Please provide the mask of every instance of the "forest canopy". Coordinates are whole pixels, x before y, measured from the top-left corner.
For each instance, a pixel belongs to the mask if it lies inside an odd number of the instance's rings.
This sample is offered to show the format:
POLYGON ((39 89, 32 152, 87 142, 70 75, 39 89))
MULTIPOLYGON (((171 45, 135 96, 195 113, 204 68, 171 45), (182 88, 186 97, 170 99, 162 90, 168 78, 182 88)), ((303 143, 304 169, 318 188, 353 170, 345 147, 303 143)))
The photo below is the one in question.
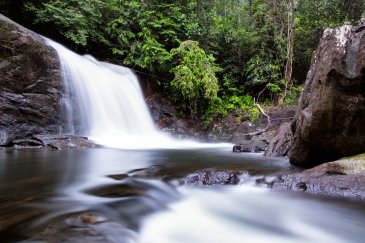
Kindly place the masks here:
POLYGON ((173 0, 162 1, 152 0, 46 0, 42 1, 28 0, 3 0, 0 4, 0 12, 14 20, 46 36, 53 38, 78 52, 87 52, 99 58, 130 67, 134 70, 148 74, 161 92, 175 93, 172 99, 180 108, 182 112, 201 119, 208 125, 211 120, 223 117, 235 109, 252 109, 254 100, 262 102, 281 103, 294 103, 299 90, 298 85, 303 83, 310 64, 311 57, 324 30, 341 25, 346 22, 357 22, 364 13, 365 0, 344 1, 340 0, 173 0))

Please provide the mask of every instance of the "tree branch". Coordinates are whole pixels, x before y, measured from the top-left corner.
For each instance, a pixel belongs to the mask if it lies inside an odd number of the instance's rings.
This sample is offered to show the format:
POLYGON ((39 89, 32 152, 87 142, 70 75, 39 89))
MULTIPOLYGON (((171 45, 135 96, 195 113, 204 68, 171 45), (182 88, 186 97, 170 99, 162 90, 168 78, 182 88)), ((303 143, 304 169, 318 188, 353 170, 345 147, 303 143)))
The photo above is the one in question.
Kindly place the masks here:
POLYGON ((243 135, 247 136, 252 136, 259 135, 267 131, 268 129, 271 125, 271 120, 270 116, 266 114, 262 107, 254 100, 254 105, 257 107, 261 114, 267 118, 267 124, 265 128, 259 131, 254 132, 246 134, 243 135))

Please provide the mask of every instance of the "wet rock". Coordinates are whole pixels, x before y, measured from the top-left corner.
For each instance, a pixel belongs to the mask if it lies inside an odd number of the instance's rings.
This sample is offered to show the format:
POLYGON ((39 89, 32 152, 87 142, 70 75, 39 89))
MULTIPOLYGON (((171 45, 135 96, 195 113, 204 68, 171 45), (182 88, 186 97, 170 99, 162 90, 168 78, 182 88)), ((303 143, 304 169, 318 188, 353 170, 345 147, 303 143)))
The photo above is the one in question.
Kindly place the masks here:
POLYGON ((87 191, 86 192, 86 193, 100 197, 113 198, 129 197, 132 196, 142 195, 146 188, 143 188, 143 184, 139 184, 132 180, 128 180, 116 185, 110 185, 102 187, 94 188, 87 191))
POLYGON ((60 150, 70 148, 84 149, 89 148, 99 148, 103 146, 96 144, 88 139, 87 137, 83 137, 72 135, 36 135, 31 138, 43 144, 44 147, 60 150))
POLYGON ((254 132, 257 128, 252 122, 245 121, 240 123, 235 130, 234 136, 237 137, 254 132))
POLYGON ((240 111, 235 111, 231 113, 225 118, 221 120, 214 122, 208 130, 208 140, 212 142, 221 141, 239 143, 243 140, 251 140, 251 143, 255 141, 251 139, 254 137, 247 135, 261 130, 266 127, 267 123, 266 117, 263 118, 262 116, 255 122, 250 121, 250 117, 247 111, 242 110, 240 111))
POLYGON ((192 124, 186 120, 179 118, 175 109, 168 101, 157 94, 149 96, 146 100, 147 104, 149 107, 153 121, 160 130, 174 135, 179 138, 189 137, 198 138, 204 138, 205 136, 202 128, 197 124, 192 124))
POLYGON ((234 146, 233 151, 234 152, 261 152, 265 151, 272 137, 273 131, 268 131, 260 134, 256 134, 254 133, 260 129, 257 125, 255 125, 249 122, 242 122, 235 131, 232 136, 232 141, 236 142, 236 141, 240 142, 234 146))
POLYGON ((44 147, 44 143, 36 139, 26 138, 25 139, 21 139, 13 140, 10 145, 16 149, 27 149, 40 148, 44 147))
POLYGON ((233 152, 251 152, 252 150, 251 146, 249 146, 242 144, 236 144, 238 145, 234 145, 233 148, 233 152))
POLYGON ((301 173, 295 173, 287 175, 281 177, 281 181, 274 183, 273 188, 277 190, 305 191, 311 193, 338 197, 360 199, 365 199, 365 153, 357 156, 341 159, 333 162, 325 163, 307 170, 301 173))
POLYGON ((252 178, 254 181, 255 182, 250 184, 252 184, 259 187, 272 188, 275 183, 283 182, 282 181, 282 180, 279 176, 273 175, 269 176, 256 176, 252 178))
POLYGON ((180 180, 185 174, 189 172, 194 169, 187 167, 189 168, 183 166, 179 167, 180 166, 175 166, 171 167, 163 165, 153 165, 146 168, 135 169, 127 172, 127 173, 108 175, 108 177, 118 181, 125 182, 129 180, 135 181, 133 180, 145 179, 160 180, 172 185, 172 184, 176 186, 183 184, 180 180))
POLYGON ((233 113, 221 121, 213 123, 211 127, 208 131, 208 141, 215 142, 219 141, 230 142, 238 142, 239 137, 244 137, 247 133, 255 131, 256 127, 250 122, 241 120, 246 118, 242 118, 237 114, 233 113))
POLYGON ((208 131, 208 140, 213 142, 218 141, 222 141, 231 142, 236 144, 235 152, 261 152, 266 151, 272 138, 274 137, 276 129, 284 122, 292 120, 294 116, 297 106, 266 107, 267 113, 270 117, 270 125, 265 132, 260 132, 267 127, 268 123, 267 117, 261 115, 257 121, 253 122, 248 121, 249 118, 245 112, 234 112, 221 121, 214 123, 208 131))
POLYGON ((303 174, 296 174, 286 175, 282 177, 282 181, 273 185, 273 189, 276 190, 304 191, 315 194, 345 198, 356 199, 365 199, 365 190, 364 186, 365 182, 365 174, 347 175, 330 175, 316 176, 307 173, 303 174))
POLYGON ((189 174, 182 178, 182 185, 195 186, 210 186, 233 185, 244 184, 254 186, 268 188, 272 188, 274 184, 282 181, 278 175, 269 175, 265 176, 261 175, 251 175, 246 171, 237 170, 221 169, 211 168, 209 169, 204 169, 189 173, 189 174))
POLYGON ((287 156, 288 153, 290 149, 293 136, 291 127, 291 123, 286 122, 282 124, 281 124, 274 137, 270 142, 264 155, 270 157, 280 157, 287 156))
POLYGON ((97 144, 90 140, 86 137, 82 137, 74 135, 44 135, 38 134, 40 135, 35 135, 28 138, 18 139, 10 141, 6 148, 10 150, 13 149, 42 149, 42 148, 59 150, 73 148, 79 149, 94 148, 101 148, 102 146, 97 144))
POLYGON ((155 122, 156 125, 161 129, 168 127, 173 123, 174 123, 174 119, 171 118, 176 118, 176 110, 170 105, 169 105, 167 101, 158 95, 156 94, 147 98, 147 103, 150 109, 151 114, 152 118, 155 122))
POLYGON ((188 174, 183 180, 185 185, 201 186, 224 185, 233 185, 242 183, 245 181, 249 181, 250 177, 247 172, 243 171, 224 170, 220 169, 206 169, 198 171, 188 174))
POLYGON ((290 162, 295 165, 306 166, 311 166, 334 160, 344 156, 349 156, 365 152, 365 46, 365 20, 359 26, 345 25, 335 29, 326 29, 319 45, 312 59, 312 63, 299 102, 299 110, 293 125, 294 137, 289 156, 290 162))
POLYGON ((113 179, 115 180, 119 180, 117 181, 122 180, 123 180, 129 177, 129 175, 127 174, 116 174, 112 175, 108 175, 108 177, 113 179))
POLYGON ((11 141, 22 138, 41 133, 59 133, 63 119, 62 112, 62 108, 60 103, 62 86, 59 68, 60 66, 58 57, 55 51, 49 47, 45 45, 43 39, 38 35, 13 22, 0 14, 0 124, 0 145, 8 145, 11 141))
POLYGON ((266 151, 269 144, 269 142, 273 136, 274 131, 268 131, 262 134, 251 136, 246 135, 243 140, 241 139, 239 144, 234 145, 233 150, 233 152, 255 152, 257 153, 266 151))

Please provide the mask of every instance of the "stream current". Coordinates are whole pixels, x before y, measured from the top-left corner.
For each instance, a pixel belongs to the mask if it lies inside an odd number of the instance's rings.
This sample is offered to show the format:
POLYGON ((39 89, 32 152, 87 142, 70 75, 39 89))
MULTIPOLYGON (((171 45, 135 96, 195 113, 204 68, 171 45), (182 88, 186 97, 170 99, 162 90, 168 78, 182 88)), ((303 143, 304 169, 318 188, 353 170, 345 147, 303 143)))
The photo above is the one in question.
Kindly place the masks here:
MULTIPOLYGON (((253 179, 257 176, 264 175, 268 176, 293 170, 285 159, 268 159, 259 154, 242 154, 232 153, 229 148, 216 148, 173 150, 131 150, 105 149, 50 151, 20 151, 0 152, 0 233, 1 242, 15 242, 28 239, 48 226, 72 216, 87 212, 97 214, 105 220, 92 226, 95 231, 92 237, 74 233, 61 237, 57 233, 42 241, 61 242, 130 242, 153 243, 270 242, 363 242, 365 235, 365 202, 356 202, 312 196, 308 194, 275 192, 265 188, 253 187, 249 180, 240 185, 217 187, 199 187, 187 186, 180 181, 189 173, 206 168, 232 169, 248 172, 253 179), (101 235, 95 232, 103 231, 101 235)), ((84 225, 76 225, 76 230, 82 229, 84 225)))

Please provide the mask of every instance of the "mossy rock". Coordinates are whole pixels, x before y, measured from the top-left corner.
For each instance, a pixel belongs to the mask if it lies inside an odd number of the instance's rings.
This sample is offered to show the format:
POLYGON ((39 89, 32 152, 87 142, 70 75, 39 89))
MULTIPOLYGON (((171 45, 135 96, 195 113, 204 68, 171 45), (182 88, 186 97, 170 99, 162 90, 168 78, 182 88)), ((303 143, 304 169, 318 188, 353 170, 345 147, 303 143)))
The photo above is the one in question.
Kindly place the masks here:
POLYGON ((344 174, 354 174, 365 173, 365 153, 363 153, 361 154, 349 157, 346 157, 331 163, 333 163, 338 165, 343 168, 342 169, 344 174))

